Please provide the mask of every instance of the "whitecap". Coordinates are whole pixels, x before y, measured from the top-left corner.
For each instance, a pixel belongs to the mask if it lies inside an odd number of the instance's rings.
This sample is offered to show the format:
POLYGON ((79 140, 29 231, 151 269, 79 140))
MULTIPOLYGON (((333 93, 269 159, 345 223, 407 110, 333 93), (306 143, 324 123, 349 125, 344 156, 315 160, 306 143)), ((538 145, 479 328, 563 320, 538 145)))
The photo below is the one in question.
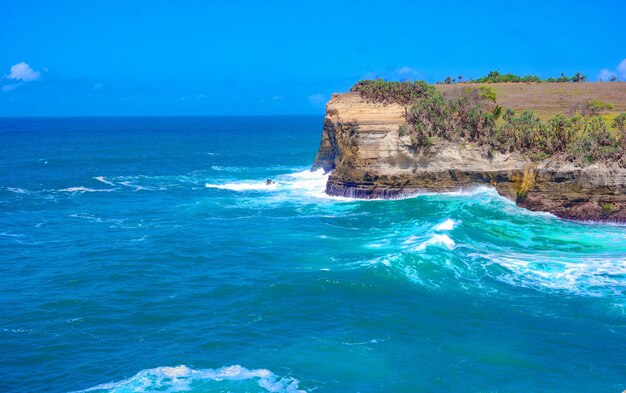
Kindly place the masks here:
POLYGON ((291 191, 293 191, 311 196, 320 197, 329 197, 325 194, 326 184, 330 174, 325 174, 323 170, 320 169, 315 171, 307 170, 300 171, 282 176, 280 180, 285 182, 286 187, 291 191))
POLYGON ((29 193, 29 191, 25 189, 21 188, 7 187, 6 189, 11 192, 19 194, 25 194, 29 193))
POLYGON ((70 187, 58 190, 60 192, 65 192, 76 193, 81 192, 79 193, 90 192, 111 192, 115 190, 113 189, 93 189, 85 187, 80 186, 78 187, 70 187))
MULTIPOLYGON (((444 195, 459 196, 473 196, 482 194, 486 194, 492 196, 494 196, 505 199, 507 199, 499 195, 495 188, 481 185, 473 186, 466 188, 459 188, 459 190, 440 193, 444 195)), ((437 193, 434 194, 437 195, 437 193)))
POLYGON ((0 232, 0 236, 11 237, 22 237, 25 235, 20 234, 16 234, 8 232, 0 232))
POLYGON ((244 168, 242 167, 225 166, 213 165, 212 167, 211 165, 211 169, 215 171, 234 172, 242 172, 244 168))
POLYGON ((98 176, 93 178, 98 181, 108 185, 115 186, 115 183, 114 183, 110 181, 106 180, 104 176, 98 176))
POLYGON ((441 223, 436 225, 433 229, 436 231, 451 231, 457 225, 457 221, 451 219, 447 219, 441 223))
POLYGON ((250 370, 238 365, 229 366, 216 369, 202 369, 196 370, 184 365, 173 367, 159 367, 140 371, 132 377, 121 381, 101 384, 78 392, 106 391, 112 393, 133 391, 138 392, 161 391, 183 391, 191 389, 191 384, 203 381, 232 381, 255 380, 259 386, 269 392, 283 393, 305 393, 298 388, 299 381, 290 377, 280 378, 267 369, 256 369, 250 370))
POLYGON ((446 248, 452 250, 455 246, 455 242, 451 238, 444 234, 433 234, 429 239, 415 247, 412 251, 423 251, 428 247, 432 245, 439 246, 443 246, 446 248))
POLYGON ((555 258, 550 255, 543 255, 539 254, 527 255, 512 253, 504 255, 484 255, 488 260, 507 269, 510 273, 499 276, 497 278, 512 285, 536 289, 563 290, 573 293, 591 296, 597 296, 609 293, 618 295, 626 291, 626 258, 622 257, 572 256, 568 258, 555 258))
POLYGON ((214 184, 206 183, 204 188, 211 188, 222 189, 241 192, 242 191, 259 191, 274 190, 279 187, 279 183, 266 184, 265 180, 256 182, 252 181, 243 181, 241 182, 236 182, 221 184, 214 184))

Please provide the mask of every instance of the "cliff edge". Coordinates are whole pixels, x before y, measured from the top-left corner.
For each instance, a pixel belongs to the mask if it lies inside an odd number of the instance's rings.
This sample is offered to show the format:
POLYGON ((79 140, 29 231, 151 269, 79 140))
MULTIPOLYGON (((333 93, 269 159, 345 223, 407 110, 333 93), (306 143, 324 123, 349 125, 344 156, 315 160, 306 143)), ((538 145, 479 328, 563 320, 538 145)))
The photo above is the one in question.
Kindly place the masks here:
POLYGON ((423 192, 445 192, 485 185, 495 188, 498 193, 516 202, 519 206, 536 211, 546 211, 565 219, 607 221, 626 221, 626 169, 616 162, 605 162, 583 165, 553 157, 534 161, 519 153, 494 151, 478 144, 465 141, 437 140, 433 145, 417 147, 403 131, 408 107, 395 103, 372 102, 355 92, 334 95, 327 104, 321 142, 313 167, 332 171, 325 190, 329 195, 363 198, 391 198, 423 192))

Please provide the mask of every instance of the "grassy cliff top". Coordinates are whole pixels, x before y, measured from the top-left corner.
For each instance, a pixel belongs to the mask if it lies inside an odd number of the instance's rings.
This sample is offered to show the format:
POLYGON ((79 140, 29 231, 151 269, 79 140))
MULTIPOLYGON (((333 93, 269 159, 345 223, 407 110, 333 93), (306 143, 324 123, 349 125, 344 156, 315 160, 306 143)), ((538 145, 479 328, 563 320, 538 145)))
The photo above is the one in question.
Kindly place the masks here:
POLYGON ((540 82, 542 83, 498 83, 478 84, 470 83, 444 84, 434 85, 439 92, 450 92, 461 88, 483 86, 491 87, 496 93, 496 101, 498 105, 518 111, 531 110, 541 119, 547 119, 559 113, 571 115, 582 106, 593 100, 599 100, 603 102, 610 103, 613 107, 602 114, 609 119, 621 112, 626 112, 626 82, 594 82, 560 83, 540 82))
POLYGON ((351 89, 366 101, 384 104, 394 103, 406 106, 405 122, 398 131, 401 137, 406 136, 415 149, 427 148, 439 140, 470 141, 486 147, 491 151, 518 152, 538 161, 553 156, 585 165, 598 161, 613 162, 626 167, 626 82, 597 83, 573 82, 457 83, 431 85, 423 81, 409 82, 392 82, 379 80, 358 81, 351 89))

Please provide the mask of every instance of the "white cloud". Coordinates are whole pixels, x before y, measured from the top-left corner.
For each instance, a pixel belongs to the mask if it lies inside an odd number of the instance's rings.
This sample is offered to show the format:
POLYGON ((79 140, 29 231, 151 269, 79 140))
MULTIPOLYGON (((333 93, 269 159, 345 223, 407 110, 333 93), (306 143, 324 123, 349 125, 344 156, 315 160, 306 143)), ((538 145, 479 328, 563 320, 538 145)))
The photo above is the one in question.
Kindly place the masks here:
POLYGON ((609 69, 602 69, 599 74, 597 78, 601 81, 610 81, 611 77, 617 76, 616 75, 616 73, 608 70, 609 69))
POLYGON ((419 79, 421 75, 422 74, 418 71, 412 68, 407 66, 403 66, 403 67, 398 68, 393 71, 391 77, 391 79, 405 80, 412 80, 419 79))
POLYGON ((418 75, 419 73, 418 71, 410 67, 406 66, 394 70, 396 71, 394 72, 400 75, 407 75, 411 76, 412 75, 418 75))
POLYGON ((307 98, 310 103, 317 106, 325 104, 327 100, 325 95, 321 94, 313 94, 315 95, 311 95, 307 98))
POLYGON ((24 82, 28 82, 37 80, 41 76, 40 72, 33 70, 26 62, 21 62, 14 65, 10 67, 10 73, 7 77, 8 79, 20 81, 24 82))
POLYGON ((417 70, 408 66, 403 66, 398 68, 389 70, 389 69, 379 73, 371 72, 367 72, 359 79, 364 80, 371 80, 381 78, 386 80, 399 81, 415 80, 424 79, 423 74, 417 70))
POLYGON ((23 84, 22 82, 18 83, 12 84, 2 86, 1 90, 4 92, 8 92, 13 90, 17 88, 23 84))
POLYGON ((622 60, 617 67, 618 74, 619 72, 623 78, 626 78, 626 58, 622 60))
POLYGON ((616 77, 617 79, 626 80, 626 57, 618 64, 615 71, 612 71, 608 69, 602 69, 598 75, 598 79, 602 81, 609 81, 612 77, 616 77))

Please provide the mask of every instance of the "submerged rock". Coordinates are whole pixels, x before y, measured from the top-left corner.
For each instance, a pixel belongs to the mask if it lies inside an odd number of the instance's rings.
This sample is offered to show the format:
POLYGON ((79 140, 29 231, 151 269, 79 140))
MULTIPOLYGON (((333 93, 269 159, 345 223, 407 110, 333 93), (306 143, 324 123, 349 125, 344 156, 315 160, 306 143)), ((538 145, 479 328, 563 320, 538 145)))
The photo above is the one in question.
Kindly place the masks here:
POLYGON ((502 195, 516 202, 519 206, 536 211, 546 211, 566 219, 602 221, 626 221, 626 169, 615 163, 599 163, 582 167, 553 156, 537 163, 518 153, 503 154, 466 142, 458 143, 437 139, 432 146, 414 149, 408 136, 401 136, 401 126, 405 121, 406 108, 401 105, 368 102, 357 93, 334 94, 327 105, 321 143, 312 169, 332 170, 325 190, 330 195, 360 198, 392 198, 422 192, 447 192, 484 185, 493 187, 502 195))

